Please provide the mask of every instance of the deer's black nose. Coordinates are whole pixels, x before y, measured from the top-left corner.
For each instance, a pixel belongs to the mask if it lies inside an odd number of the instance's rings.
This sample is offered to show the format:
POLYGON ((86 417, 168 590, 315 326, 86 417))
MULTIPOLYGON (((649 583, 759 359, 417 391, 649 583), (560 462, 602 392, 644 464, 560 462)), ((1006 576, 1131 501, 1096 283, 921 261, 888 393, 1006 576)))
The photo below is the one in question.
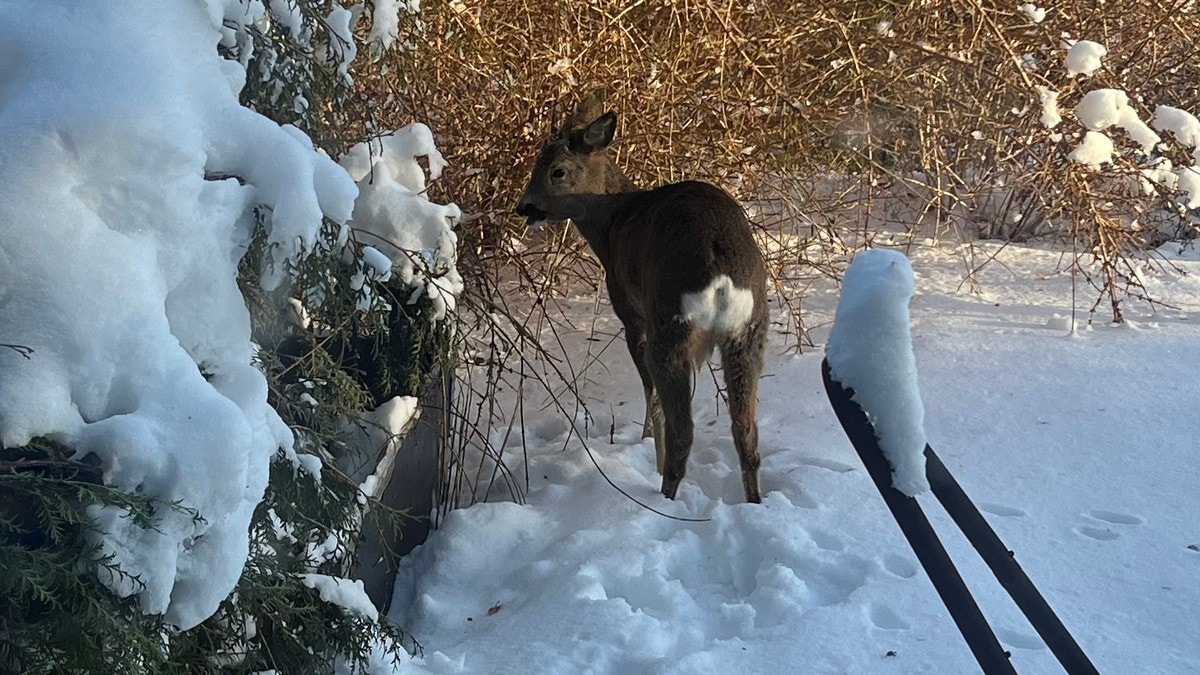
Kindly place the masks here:
POLYGON ((529 223, 533 223, 546 220, 547 216, 546 212, 533 205, 532 203, 522 199, 517 206, 516 211, 518 215, 526 217, 529 223))

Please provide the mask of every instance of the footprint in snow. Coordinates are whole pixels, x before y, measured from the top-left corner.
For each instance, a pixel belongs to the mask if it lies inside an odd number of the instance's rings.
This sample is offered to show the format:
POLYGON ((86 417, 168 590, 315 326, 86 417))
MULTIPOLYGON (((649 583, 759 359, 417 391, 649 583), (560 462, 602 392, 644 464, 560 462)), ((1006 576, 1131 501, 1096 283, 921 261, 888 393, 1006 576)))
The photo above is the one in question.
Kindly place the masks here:
POLYGON ((883 605, 875 604, 870 611, 870 618, 873 624, 878 628, 888 630, 906 630, 910 628, 910 624, 891 608, 883 605))
POLYGON ((866 584, 867 577, 871 566, 867 559, 851 554, 841 554, 831 563, 824 563, 817 569, 805 572, 802 576, 812 593, 814 602, 821 606, 828 606, 842 603, 848 600, 853 593, 866 584))
POLYGON ((827 551, 839 552, 843 551, 845 547, 840 538, 823 530, 810 528, 808 532, 809 537, 818 548, 827 551))
POLYGON ((1112 524, 1121 525, 1142 525, 1145 521, 1141 517, 1103 510, 1093 510, 1087 514, 1090 518, 1112 524))
POLYGON ((1035 635, 1031 635, 1013 630, 1001 628, 996 630, 997 637, 1005 644, 1015 648, 1027 650, 1044 650, 1046 647, 1042 640, 1035 635))
POLYGON ((985 502, 981 502, 978 507, 986 513, 1003 517, 1020 517, 1027 516, 1026 512, 1020 509, 993 503, 985 502))
POLYGON ((1122 527, 1141 525, 1145 522, 1141 517, 1105 510, 1093 510, 1083 515, 1084 517, 1100 522, 1101 526, 1082 525, 1076 528, 1076 531, 1085 536, 1101 541, 1111 541, 1120 538, 1120 533, 1111 527, 1115 525, 1118 530, 1122 527))
POLYGON ((799 460, 801 464, 825 469, 834 472, 843 473, 852 471, 856 468, 850 465, 835 461, 817 457, 804 457, 799 460))
POLYGON ((569 423, 560 417, 556 416, 552 416, 539 423, 534 426, 533 431, 534 440, 543 442, 552 441, 564 435, 570 428, 569 423))
MULTIPOLYGON (((805 493, 796 492, 792 491, 787 494, 787 498, 794 506, 809 509, 816 509, 820 506, 816 499, 805 493)), ((764 488, 772 483, 768 480, 764 480, 763 483, 764 488)), ((772 487, 771 490, 764 490, 764 494, 770 491, 782 489, 777 487, 772 487)))
POLYGON ((911 578, 916 575, 918 571, 917 564, 908 557, 898 554, 892 553, 883 558, 883 567, 885 571, 897 577, 904 578, 911 578))
POLYGON ((1119 534, 1109 529, 1087 526, 1080 526, 1075 529, 1080 534, 1099 541, 1111 541, 1119 538, 1119 534))

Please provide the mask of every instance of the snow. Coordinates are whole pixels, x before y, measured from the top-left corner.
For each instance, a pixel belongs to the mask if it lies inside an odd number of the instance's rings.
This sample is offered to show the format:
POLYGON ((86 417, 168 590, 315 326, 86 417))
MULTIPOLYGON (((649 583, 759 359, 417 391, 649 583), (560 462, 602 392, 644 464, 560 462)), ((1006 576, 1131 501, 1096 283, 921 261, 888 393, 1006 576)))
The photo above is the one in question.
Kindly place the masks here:
POLYGON ((369 246, 365 246, 362 251, 364 263, 372 270, 373 276, 381 281, 386 281, 390 278, 393 264, 390 258, 374 247, 369 246))
POLYGON ((1044 323, 1045 327, 1053 330, 1064 331, 1073 331, 1073 319, 1069 316, 1065 316, 1055 313, 1044 323))
MULTIPOLYGON (((249 27, 256 26, 266 21, 267 11, 262 0, 245 0, 241 2, 209 3, 210 18, 221 27, 221 45, 229 49, 233 49, 237 55, 237 62, 245 69, 254 54, 254 44, 249 27)), ((237 76, 245 77, 244 70, 237 76)), ((240 85, 234 88, 240 90, 240 85)))
POLYGON ((346 613, 366 619, 373 622, 378 620, 378 611, 367 595, 362 581, 335 577, 321 574, 310 573, 300 575, 301 582, 307 587, 318 591, 320 598, 324 601, 335 605, 343 609, 346 613))
POLYGON ((293 0, 266 0, 268 10, 272 18, 287 29, 292 40, 301 44, 307 44, 309 37, 303 22, 303 17, 297 3, 293 0))
POLYGON ((880 446, 892 467, 893 487, 911 497, 930 489, 925 472, 924 450, 926 441, 923 424, 924 410, 917 381, 917 372, 909 326, 909 300, 914 292, 913 270, 907 258, 899 252, 883 249, 873 249, 858 253, 846 271, 833 329, 826 350, 832 378, 855 392, 852 399, 862 407, 875 430, 880 446))
POLYGON ((1129 109, 1127 96, 1123 91, 1114 89, 1099 89, 1088 92, 1075 109, 1076 116, 1085 127, 1095 131, 1101 131, 1121 123, 1125 118, 1125 112, 1129 109))
POLYGON ((319 484, 321 477, 322 461, 319 456, 306 453, 295 453, 294 458, 294 462, 296 467, 304 471, 315 478, 319 484))
POLYGON ((1027 3, 1019 6, 1019 10, 1029 18, 1034 24, 1041 23, 1046 18, 1046 9, 1037 7, 1034 3, 1027 3))
POLYGON ((1180 192, 1187 195, 1187 198, 1183 201, 1183 205, 1190 209, 1195 209, 1200 208, 1200 168, 1193 166, 1179 170, 1176 174, 1177 181, 1176 186, 1180 192))
POLYGON ((1154 128, 1166 132, 1170 132, 1179 144, 1193 149, 1193 166, 1183 167, 1173 174, 1163 175, 1172 168, 1170 162, 1164 161, 1162 168, 1155 167, 1158 171, 1148 172, 1149 178, 1169 188, 1177 189, 1186 196, 1182 203, 1186 208, 1193 209, 1200 208, 1200 121, 1189 112, 1169 106, 1158 106, 1153 119, 1154 128))
POLYGON ((1180 144, 1194 149, 1193 158, 1196 163, 1200 165, 1200 121, 1195 116, 1188 112, 1174 107, 1160 105, 1156 109, 1153 121, 1153 127, 1159 131, 1170 132, 1180 144))
POLYGON ((399 35, 399 14, 402 10, 412 14, 420 11, 420 0, 375 0, 372 4, 372 26, 367 40, 372 43, 372 49, 378 54, 389 50, 399 35))
POLYGON ((1053 129, 1061 123, 1062 118, 1057 105, 1058 93, 1044 86, 1037 85, 1036 89, 1039 95, 1039 101, 1042 107, 1040 122, 1043 126, 1049 129, 1053 129))
POLYGON ((1069 160, 1098 169, 1103 163, 1111 163, 1114 152, 1114 145, 1111 139, 1103 133, 1095 131, 1087 131, 1082 142, 1067 155, 1069 160))
POLYGON ((1065 60, 1068 75, 1073 76, 1079 74, 1090 76, 1102 66, 1102 60, 1107 54, 1107 49, 1104 45, 1088 40, 1079 40, 1070 46, 1065 60))
MULTIPOLYGON (((425 194, 427 185, 425 171, 417 161, 417 157, 427 157, 429 178, 437 179, 447 164, 436 148, 431 131, 424 124, 414 123, 408 127, 353 146, 341 160, 342 167, 358 182, 359 196, 354 208, 351 224, 363 241, 390 259, 400 280, 415 289, 408 302, 414 302, 425 294, 433 302, 435 318, 441 319, 454 310, 456 297, 463 287, 463 281, 457 269, 457 236, 452 229, 461 218, 461 210, 454 204, 440 205, 430 201, 425 194)), ((372 253, 369 263, 377 268, 382 264, 372 253)))
POLYGON ((1128 96, 1124 91, 1113 89, 1097 89, 1087 93, 1075 109, 1075 115, 1085 127, 1093 131, 1102 131, 1113 126, 1118 126, 1127 132, 1133 140, 1141 146, 1143 152, 1150 153, 1162 139, 1140 119, 1136 111, 1129 105, 1128 96))
POLYGON ((353 445, 362 450, 362 455, 370 460, 359 466, 345 467, 352 479, 360 480, 360 491, 363 499, 374 497, 387 485, 404 435, 419 416, 418 399, 410 396, 400 396, 392 398, 351 425, 353 445))
POLYGON ((334 64, 336 72, 345 79, 349 80, 348 69, 357 56, 357 45, 353 36, 354 14, 335 2, 325 21, 330 30, 332 38, 329 45, 325 47, 326 58, 334 64))
MULTIPOLYGON (((794 355, 787 335, 773 334, 758 403, 764 504, 744 504, 724 408, 709 377, 697 378, 696 443, 678 502, 658 496, 653 445, 641 436, 642 392, 610 308, 596 305, 591 290, 556 300, 564 319, 541 334, 559 366, 578 382, 590 414, 571 423, 529 379, 522 385, 525 445, 503 425, 487 432, 515 475, 531 480, 524 503, 488 502, 453 511, 425 544, 404 560, 390 615, 421 641, 425 655, 401 666, 401 673, 863 673, 978 673, 978 668, 839 426, 820 385, 821 348, 794 355), (576 430, 607 475, 636 498, 670 515, 710 519, 701 523, 670 520, 628 501, 599 477, 576 430)), ((1062 251, 1015 244, 975 243, 972 255, 996 261, 971 275, 981 290, 970 294, 962 284, 968 247, 947 243, 909 247, 918 289, 911 302, 912 333, 931 443, 1103 673, 1192 672, 1200 634, 1191 629, 1200 598, 1196 577, 1200 493, 1195 487, 1195 396, 1200 369, 1194 346, 1200 338, 1200 255, 1163 252, 1178 269, 1143 270, 1148 292, 1177 310, 1128 303, 1123 307, 1140 330, 1097 324, 1067 335, 1068 321, 1086 319, 1088 287, 1080 282, 1081 309, 1071 311, 1071 275, 1060 271, 1062 251)), ((1052 655, 928 494, 921 501, 1020 673, 1061 673, 1052 655)), ((818 347, 826 341, 839 289, 821 282, 805 292, 805 320, 818 347)), ((503 410, 517 410, 511 389, 494 401, 503 410)), ((561 381, 547 384, 561 397, 561 381)))

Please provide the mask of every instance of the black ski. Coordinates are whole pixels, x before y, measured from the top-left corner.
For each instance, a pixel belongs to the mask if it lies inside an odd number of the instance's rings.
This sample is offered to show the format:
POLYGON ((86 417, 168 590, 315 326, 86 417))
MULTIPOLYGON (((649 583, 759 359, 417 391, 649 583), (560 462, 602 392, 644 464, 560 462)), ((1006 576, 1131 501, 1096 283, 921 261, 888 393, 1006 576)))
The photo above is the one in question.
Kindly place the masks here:
MULTIPOLYGON (((944 548, 916 499, 903 494, 891 486, 891 468, 879 445, 873 428, 861 407, 852 400, 853 392, 832 379, 828 362, 822 363, 822 374, 827 395, 842 426, 876 486, 917 556, 967 643, 985 673, 1016 673, 1008 657, 944 548)), ((1098 674, 1096 669, 1009 551, 930 446, 925 445, 926 469, 932 492, 984 560, 1068 673, 1083 675, 1098 674)))

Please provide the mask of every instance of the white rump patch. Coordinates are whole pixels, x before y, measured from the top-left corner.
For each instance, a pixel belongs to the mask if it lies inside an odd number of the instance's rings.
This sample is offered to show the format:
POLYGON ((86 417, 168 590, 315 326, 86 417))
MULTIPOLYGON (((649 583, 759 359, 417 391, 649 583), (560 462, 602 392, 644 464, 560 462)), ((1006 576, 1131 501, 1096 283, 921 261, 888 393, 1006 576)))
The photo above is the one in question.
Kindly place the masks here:
POLYGON ((681 307, 683 320, 698 329, 709 330, 722 334, 729 334, 739 331, 749 320, 755 307, 752 291, 748 289, 737 288, 730 277, 726 275, 717 275, 706 288, 696 293, 683 293, 681 307))

